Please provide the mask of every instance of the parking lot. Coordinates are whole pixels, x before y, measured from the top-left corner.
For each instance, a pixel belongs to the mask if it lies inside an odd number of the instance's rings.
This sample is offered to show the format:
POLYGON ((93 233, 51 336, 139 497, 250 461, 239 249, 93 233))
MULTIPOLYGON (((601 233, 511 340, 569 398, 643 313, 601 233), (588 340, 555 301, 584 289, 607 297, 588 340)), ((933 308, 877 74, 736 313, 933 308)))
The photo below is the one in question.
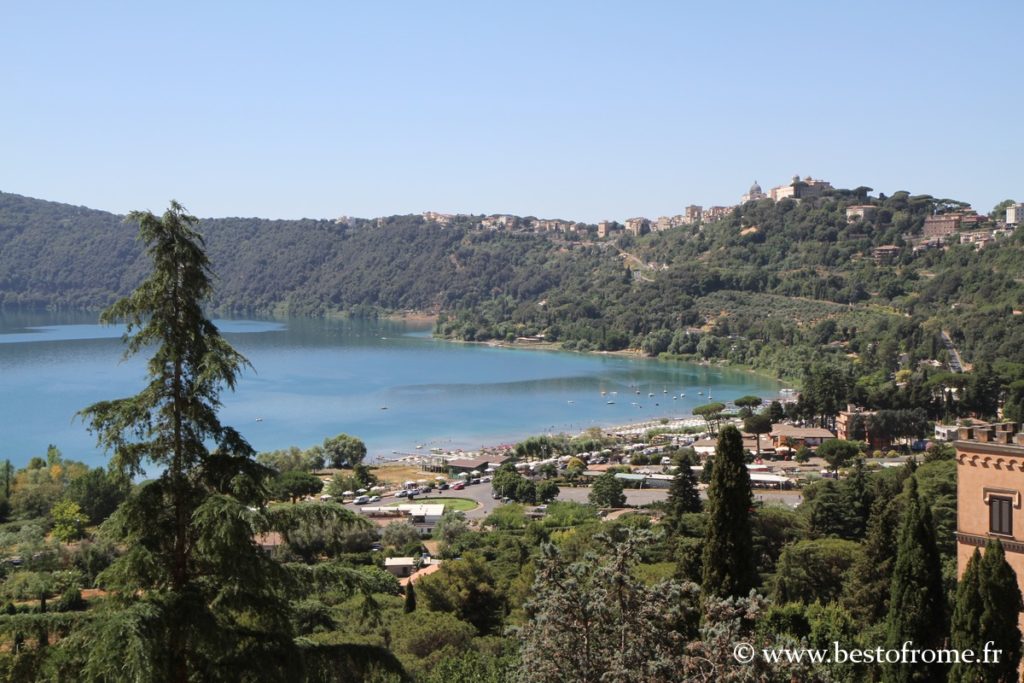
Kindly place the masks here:
MULTIPOLYGON (((478 507, 464 513, 468 519, 482 519, 500 505, 502 501, 493 499, 490 482, 466 486, 464 490, 434 490, 430 493, 416 496, 412 502, 430 503, 431 498, 452 497, 466 498, 478 502, 478 507)), ((801 502, 802 497, 799 491, 775 491, 754 489, 755 501, 770 505, 783 505, 793 508, 801 502)), ((641 506, 668 499, 668 489, 626 489, 624 492, 628 506, 641 506)), ((563 486, 557 500, 587 503, 590 491, 589 487, 568 488, 563 486)), ((409 502, 408 499, 391 496, 384 496, 378 505, 409 502)), ((361 506, 348 505, 353 511, 358 512, 361 506)))

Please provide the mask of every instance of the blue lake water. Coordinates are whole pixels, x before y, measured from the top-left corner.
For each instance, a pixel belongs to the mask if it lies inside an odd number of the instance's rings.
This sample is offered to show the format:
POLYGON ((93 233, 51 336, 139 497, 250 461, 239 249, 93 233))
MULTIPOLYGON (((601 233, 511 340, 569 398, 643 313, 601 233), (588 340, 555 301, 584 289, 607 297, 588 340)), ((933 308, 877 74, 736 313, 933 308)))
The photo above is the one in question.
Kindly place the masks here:
MULTIPOLYGON (((594 354, 504 348, 445 342, 431 338, 429 326, 395 321, 333 321, 300 319, 287 321, 217 320, 222 333, 252 362, 234 393, 223 394, 222 422, 239 430, 258 450, 311 446, 344 431, 366 441, 371 459, 399 457, 396 453, 416 453, 416 446, 471 449, 519 440, 533 434, 580 431, 591 426, 608 426, 659 418, 689 416, 693 407, 705 403, 709 386, 716 400, 727 401, 749 393, 773 398, 782 386, 766 378, 722 368, 594 354)), ((0 459, 8 458, 19 467, 54 443, 68 457, 99 466, 108 460, 74 413, 93 402, 135 394, 145 382, 145 356, 122 360, 121 328, 97 325, 95 315, 0 313, 0 459)))

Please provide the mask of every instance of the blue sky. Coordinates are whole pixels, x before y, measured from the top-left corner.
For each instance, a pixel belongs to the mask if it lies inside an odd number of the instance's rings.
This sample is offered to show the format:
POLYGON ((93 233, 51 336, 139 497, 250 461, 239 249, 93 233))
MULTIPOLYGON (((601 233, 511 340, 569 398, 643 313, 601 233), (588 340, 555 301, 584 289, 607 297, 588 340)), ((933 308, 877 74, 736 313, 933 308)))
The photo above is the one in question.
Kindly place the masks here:
POLYGON ((173 196, 199 216, 331 217, 438 211, 532 215, 590 220, 680 213, 687 204, 734 204, 755 178, 766 189, 799 174, 828 179, 840 188, 867 185, 888 194, 899 189, 967 200, 985 212, 1003 198, 1024 199, 1021 66, 1024 2, 902 2, 517 2, 398 2, 194 3, 14 2, 5 4, 0 30, 0 190, 120 212, 135 209, 161 210, 173 196))

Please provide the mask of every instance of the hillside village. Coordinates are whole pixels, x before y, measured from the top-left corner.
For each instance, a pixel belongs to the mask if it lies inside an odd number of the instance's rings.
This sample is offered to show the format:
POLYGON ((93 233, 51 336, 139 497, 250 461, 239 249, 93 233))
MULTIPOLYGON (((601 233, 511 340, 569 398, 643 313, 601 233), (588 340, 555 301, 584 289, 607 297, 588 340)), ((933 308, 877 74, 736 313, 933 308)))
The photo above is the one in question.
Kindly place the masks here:
MULTIPOLYGON (((772 187, 766 194, 756 180, 736 205, 704 207, 690 204, 681 214, 654 218, 634 217, 621 221, 607 220, 592 224, 560 219, 544 219, 503 214, 482 216, 424 211, 421 215, 424 221, 442 226, 459 225, 476 229, 516 231, 572 236, 582 239, 611 239, 620 234, 629 234, 637 237, 685 226, 698 226, 721 220, 729 215, 738 207, 751 202, 813 199, 832 193, 835 189, 829 181, 794 175, 791 183, 772 187)), ((944 247, 951 239, 961 244, 972 244, 980 249, 1009 234, 1024 218, 1024 203, 1011 203, 1001 208, 1001 215, 997 217, 979 214, 968 206, 956 203, 927 218, 921 235, 906 235, 914 253, 944 247)), ((845 208, 847 222, 870 225, 877 217, 879 207, 864 192, 865 202, 845 208)), ((872 249, 870 256, 880 263, 889 263, 902 249, 896 245, 882 245, 872 249)), ((335 221, 342 224, 350 224, 352 219, 343 216, 335 221)), ((757 233, 757 226, 749 226, 745 234, 757 233)))

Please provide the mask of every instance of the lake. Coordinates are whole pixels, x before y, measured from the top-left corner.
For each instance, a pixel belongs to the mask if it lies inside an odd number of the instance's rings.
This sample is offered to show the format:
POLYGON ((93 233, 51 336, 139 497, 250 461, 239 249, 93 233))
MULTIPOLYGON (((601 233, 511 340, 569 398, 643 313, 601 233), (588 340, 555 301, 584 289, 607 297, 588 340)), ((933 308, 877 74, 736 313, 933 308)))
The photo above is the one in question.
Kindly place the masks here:
MULTIPOLYGON (((431 338, 429 325, 398 321, 293 319, 289 320, 216 320, 225 337, 252 362, 234 393, 223 394, 222 422, 239 430, 258 450, 311 446, 343 431, 366 441, 370 460, 390 459, 434 447, 471 449, 516 441, 533 434, 581 431, 591 426, 610 426, 653 419, 690 416, 693 407, 706 403, 709 387, 715 400, 728 401, 748 393, 773 398, 783 386, 767 378, 722 368, 618 356, 452 343, 431 338)), ((97 325, 97 316, 78 313, 6 313, 0 313, 0 456, 20 467, 54 443, 68 457, 99 466, 108 460, 74 413, 93 402, 135 394, 145 379, 145 357, 122 360, 121 327, 97 325)))

